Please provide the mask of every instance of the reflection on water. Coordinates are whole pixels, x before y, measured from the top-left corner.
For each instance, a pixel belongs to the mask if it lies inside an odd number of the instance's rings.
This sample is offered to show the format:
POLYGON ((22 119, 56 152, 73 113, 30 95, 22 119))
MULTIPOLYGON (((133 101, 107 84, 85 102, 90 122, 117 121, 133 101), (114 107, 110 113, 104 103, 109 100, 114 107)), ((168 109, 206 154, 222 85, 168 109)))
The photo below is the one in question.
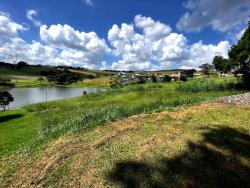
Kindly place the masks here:
POLYGON ((103 91, 106 89, 90 88, 66 88, 56 87, 52 87, 50 88, 14 88, 9 90, 9 91, 13 96, 15 101, 11 103, 9 107, 11 109, 19 108, 30 104, 42 102, 55 100, 69 98, 77 97, 82 95, 85 90, 88 93, 103 91))

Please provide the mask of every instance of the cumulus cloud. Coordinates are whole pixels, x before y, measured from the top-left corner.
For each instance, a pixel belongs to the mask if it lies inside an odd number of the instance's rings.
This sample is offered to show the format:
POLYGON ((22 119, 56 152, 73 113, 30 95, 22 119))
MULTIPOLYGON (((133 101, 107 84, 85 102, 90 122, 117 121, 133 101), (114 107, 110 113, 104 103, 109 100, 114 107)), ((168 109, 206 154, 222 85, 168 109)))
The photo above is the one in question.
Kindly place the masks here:
POLYGON ((106 44, 105 40, 99 38, 96 33, 92 32, 88 33, 78 31, 71 27, 67 25, 52 25, 49 27, 45 25, 40 27, 40 35, 41 41, 33 41, 30 43, 27 42, 20 37, 18 31, 25 30, 24 26, 16 23, 10 19, 7 15, 1 13, 0 18, 0 60, 8 62, 13 63, 11 57, 17 57, 20 62, 22 60, 32 64, 57 65, 79 66, 88 68, 97 69, 101 68, 104 64, 102 62, 102 55, 109 52, 109 50, 106 44))
POLYGON ((35 26, 40 27, 42 25, 41 21, 35 18, 38 14, 38 12, 34 10, 27 10, 26 15, 27 19, 29 19, 35 26))
POLYGON ((8 14, 0 13, 0 61, 12 62, 10 57, 17 56, 19 61, 23 60, 31 64, 58 65, 79 66, 92 69, 106 69, 129 70, 153 70, 177 68, 195 68, 204 63, 211 63, 214 55, 221 55, 225 57, 230 46, 229 41, 222 41, 215 45, 209 44, 205 44, 201 41, 190 45, 187 39, 183 34, 173 32, 170 26, 148 17, 137 15, 132 23, 124 23, 119 26, 114 24, 108 33, 108 39, 110 47, 105 40, 100 38, 95 32, 85 32, 77 30, 68 25, 57 24, 48 26, 43 24, 40 28, 40 40, 36 41, 28 42, 24 40, 20 37, 19 32, 27 30, 24 26, 13 21, 8 14), (109 62, 102 57, 106 55, 111 56, 109 62), (111 59, 116 59, 113 63, 111 59))
POLYGON ((52 25, 49 27, 45 25, 41 26, 40 31, 40 37, 43 42, 50 46, 54 47, 56 49, 61 50, 61 57, 66 59, 74 65, 79 64, 80 62, 84 65, 93 68, 97 68, 94 66, 97 62, 101 62, 101 58, 103 54, 108 53, 109 50, 104 39, 100 39, 95 32, 91 32, 87 33, 76 30, 68 25, 62 25, 58 24, 56 25, 52 25))
POLYGON ((228 31, 233 28, 240 26, 248 21, 250 13, 250 0, 188 0, 183 6, 189 10, 181 17, 177 24, 177 28, 181 31, 194 32, 192 31, 198 32, 204 27, 211 26, 215 30, 223 32, 228 31))
POLYGON ((140 15, 136 15, 133 23, 129 24, 123 23, 120 27, 114 24, 108 33, 108 39, 112 47, 114 55, 121 58, 112 64, 110 68, 122 70, 157 70, 162 69, 196 67, 204 63, 211 63, 214 56, 217 55, 227 56, 227 52, 230 46, 229 41, 223 41, 215 45, 206 45, 201 41, 194 44, 188 44, 187 38, 182 34, 171 32, 170 26, 156 21, 149 17, 144 17, 140 15))
POLYGON ((93 6, 94 4, 92 0, 83 0, 83 2, 90 6, 93 6))
POLYGON ((12 37, 16 37, 18 35, 18 31, 22 31, 27 30, 27 28, 20 24, 13 22, 8 14, 1 12, 0 13, 0 42, 5 42, 2 40, 8 40, 12 38, 12 37))
POLYGON ((152 18, 148 17, 144 17, 140 15, 136 15, 134 20, 135 24, 136 27, 142 29, 144 34, 147 38, 148 39, 156 40, 161 38, 167 35, 171 32, 171 27, 162 23, 158 22, 160 21, 154 21, 152 18))

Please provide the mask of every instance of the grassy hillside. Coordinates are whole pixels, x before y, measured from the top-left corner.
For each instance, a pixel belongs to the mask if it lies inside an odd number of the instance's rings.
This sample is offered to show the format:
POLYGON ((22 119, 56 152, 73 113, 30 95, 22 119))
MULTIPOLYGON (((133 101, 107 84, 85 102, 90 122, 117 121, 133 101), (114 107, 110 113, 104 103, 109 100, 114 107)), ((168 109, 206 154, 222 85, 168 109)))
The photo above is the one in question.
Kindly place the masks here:
MULTIPOLYGON (((51 69, 56 69, 56 67, 37 66, 33 66, 23 67, 22 69, 18 69, 15 65, 6 64, 0 62, 0 78, 6 78, 11 79, 11 83, 13 83, 15 87, 34 87, 55 86, 61 86, 52 82, 48 82, 46 79, 43 81, 38 81, 38 78, 41 77, 41 71, 47 71, 51 69)), ((68 70, 72 73, 80 75, 80 76, 83 81, 80 81, 76 83, 74 83, 70 85, 65 85, 63 86, 72 87, 105 87, 105 88, 109 87, 110 76, 110 73, 103 71, 99 71, 84 69, 78 69, 68 68, 68 70), (93 80, 88 78, 91 77, 93 78, 93 80)))
MULTIPOLYGON (((137 184, 141 187, 153 187, 154 183, 158 186, 179 183, 199 185, 216 185, 201 176, 213 171, 217 163, 213 164, 214 157, 225 164, 219 173, 224 177, 224 172, 235 174, 240 172, 244 174, 243 163, 248 166, 249 160, 243 156, 238 163, 232 164, 232 171, 228 163, 223 162, 223 157, 228 155, 229 148, 224 148, 220 145, 209 140, 206 135, 218 134, 214 139, 225 135, 225 140, 237 134, 243 141, 238 144, 238 138, 234 141, 237 148, 249 138, 241 134, 250 130, 249 115, 249 108, 214 106, 203 106, 187 107, 200 102, 222 96, 244 92, 227 88, 227 84, 231 84, 236 81, 225 78, 218 81, 212 81, 204 78, 203 84, 197 86, 196 79, 188 82, 174 82, 166 84, 155 84, 133 85, 117 90, 91 94, 73 99, 52 102, 32 105, 19 109, 0 113, 0 185, 11 186, 50 186, 73 185, 92 186, 96 185, 105 186, 115 186, 122 185, 130 187, 137 184), (180 170, 176 172, 174 167, 164 167, 162 163, 165 159, 169 165, 177 165, 183 162, 183 166, 175 166, 180 170), (207 170, 202 173, 195 167, 197 162, 198 166, 204 164, 207 170), (200 87, 200 89, 185 91, 185 84, 194 88, 200 87), (135 115, 152 113, 167 111, 168 112, 130 117, 135 115), (202 157, 203 153, 209 155, 197 161, 193 160, 202 157), (217 156, 216 151, 224 152, 217 156), (202 144, 208 144, 205 149, 202 144), (199 181, 193 182, 196 177, 199 181), (210 148, 212 142, 215 146, 210 148), (167 174, 164 170, 170 170, 167 174), (135 174, 130 176, 130 172, 135 174)), ((241 182, 228 178, 227 182, 241 182)))
POLYGON ((66 187, 70 186, 99 187, 193 187, 210 187, 231 186, 248 187, 250 183, 248 176, 250 168, 249 150, 250 136, 249 107, 229 107, 217 104, 204 104, 191 107, 177 108, 169 112, 156 113, 145 115, 134 116, 101 126, 93 130, 81 132, 73 135, 63 136, 51 142, 35 154, 14 156, 2 160, 1 164, 0 183, 4 186, 21 186, 66 187))

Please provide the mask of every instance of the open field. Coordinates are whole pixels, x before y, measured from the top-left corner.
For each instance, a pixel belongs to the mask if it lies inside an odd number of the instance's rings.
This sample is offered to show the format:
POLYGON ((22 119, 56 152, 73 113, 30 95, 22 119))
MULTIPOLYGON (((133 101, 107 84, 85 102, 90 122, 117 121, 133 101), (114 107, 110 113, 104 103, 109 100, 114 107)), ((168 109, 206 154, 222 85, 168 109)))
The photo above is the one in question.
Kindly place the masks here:
POLYGON ((250 107, 241 107, 237 106, 231 107, 219 104, 203 104, 190 107, 176 108, 168 112, 155 113, 129 117, 115 122, 73 135, 63 136, 51 142, 35 154, 16 157, 16 155, 2 160, 1 164, 0 181, 2 185, 17 187, 23 186, 30 187, 60 187, 64 186, 83 187, 173 187, 220 187, 220 185, 246 187, 250 185, 249 177, 250 163, 249 153, 250 141, 250 125, 249 121, 250 107))
POLYGON ((19 76, 9 75, 5 75, 4 78, 8 78, 11 79, 11 83, 13 83, 15 87, 19 88, 34 87, 50 87, 54 86, 61 87, 77 87, 81 88, 86 87, 92 87, 109 88, 110 86, 109 81, 111 81, 111 77, 101 77, 90 79, 85 79, 82 81, 78 81, 78 82, 67 85, 59 85, 53 82, 49 82, 45 79, 44 81, 38 81, 39 76, 19 76))
POLYGON ((90 79, 85 79, 82 81, 80 81, 76 83, 71 84, 72 87, 93 87, 108 88, 110 87, 110 82, 113 80, 111 79, 113 78, 105 76, 107 77, 101 77, 90 79))
MULTIPOLYGON (((37 104, 15 110, 0 112, 0 184, 6 187, 12 186, 17 187, 23 186, 30 187, 42 186, 46 187, 75 186, 81 187, 98 185, 102 187, 108 186, 115 187, 121 185, 128 187, 166 187, 166 185, 175 185, 200 187, 200 185, 212 186, 219 186, 216 177, 221 176, 226 181, 222 184, 231 184, 243 186, 250 184, 246 177, 249 170, 249 157, 246 150, 249 146, 249 135, 250 128, 249 116, 250 111, 249 107, 230 107, 220 104, 198 104, 203 101, 210 100, 215 98, 245 92, 233 87, 229 89, 228 85, 232 86, 237 85, 237 80, 230 78, 217 79, 205 78, 198 81, 194 79, 187 82, 179 82, 133 85, 123 88, 99 93, 95 93, 73 99, 37 104), (213 181, 203 177, 207 175, 214 176, 213 181), (203 172, 195 167, 204 164, 203 172), (215 168, 222 164, 220 169, 215 168), (90 160, 87 156, 92 156, 90 160)), ((101 82, 107 83, 108 79, 103 79, 101 82)))
MULTIPOLYGON (((106 88, 110 87, 109 82, 111 78, 110 75, 113 74, 105 71, 100 71, 84 69, 72 69, 68 68, 68 70, 72 73, 79 74, 82 79, 83 80, 76 83, 71 84, 67 85, 60 85, 53 82, 49 82, 43 77, 46 80, 42 81, 38 81, 38 78, 42 76, 40 76, 41 71, 47 71, 52 69, 52 67, 55 71, 57 69, 54 67, 35 66, 23 67, 22 69, 18 69, 14 67, 10 67, 0 63, 0 78, 9 79, 10 79, 12 84, 14 84, 14 87, 38 87, 55 86, 62 87, 60 86, 67 87, 99 87, 106 88), (93 77, 93 80, 88 78, 88 77, 93 77)), ((4 86, 0 86, 0 88, 2 87, 4 86)))

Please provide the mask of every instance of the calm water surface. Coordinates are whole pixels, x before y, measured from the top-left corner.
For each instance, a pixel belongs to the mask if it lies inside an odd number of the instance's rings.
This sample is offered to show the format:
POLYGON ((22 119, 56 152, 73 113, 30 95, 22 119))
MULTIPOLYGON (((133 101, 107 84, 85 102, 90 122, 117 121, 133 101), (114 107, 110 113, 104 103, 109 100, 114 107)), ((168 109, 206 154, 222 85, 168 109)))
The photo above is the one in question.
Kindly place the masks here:
POLYGON ((14 109, 22 107, 31 104, 36 103, 49 101, 62 99, 71 98, 83 95, 83 91, 85 91, 88 93, 90 93, 103 91, 106 89, 90 88, 68 88, 53 87, 49 88, 14 88, 9 90, 9 92, 13 95, 14 99, 14 102, 10 103, 9 108, 10 109, 14 109))

